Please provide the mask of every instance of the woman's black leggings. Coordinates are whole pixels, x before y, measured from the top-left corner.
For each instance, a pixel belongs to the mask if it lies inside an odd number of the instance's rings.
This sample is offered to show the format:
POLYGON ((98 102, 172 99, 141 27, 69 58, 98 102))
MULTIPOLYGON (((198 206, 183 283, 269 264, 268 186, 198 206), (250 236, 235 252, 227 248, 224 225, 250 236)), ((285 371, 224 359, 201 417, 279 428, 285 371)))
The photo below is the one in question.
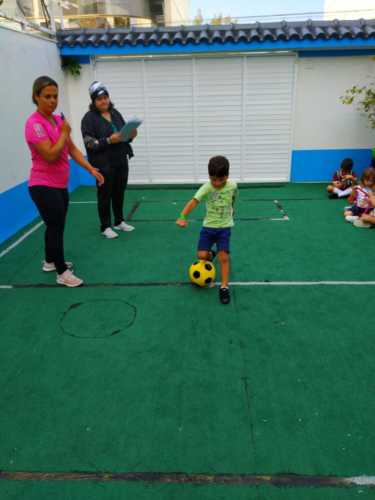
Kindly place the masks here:
POLYGON ((34 186, 29 188, 30 195, 38 210, 46 226, 45 235, 45 260, 49 263, 54 263, 58 274, 62 274, 67 269, 64 256, 64 244, 63 240, 66 217, 69 203, 69 194, 67 189, 62 189, 43 186, 34 186))
POLYGON ((105 183, 101 186, 97 186, 98 211, 101 225, 101 231, 103 231, 109 227, 111 227, 111 204, 112 206, 114 221, 114 225, 119 225, 124 220, 123 213, 124 196, 128 181, 129 168, 126 160, 122 165, 116 166, 108 166, 100 170, 105 179, 105 183))

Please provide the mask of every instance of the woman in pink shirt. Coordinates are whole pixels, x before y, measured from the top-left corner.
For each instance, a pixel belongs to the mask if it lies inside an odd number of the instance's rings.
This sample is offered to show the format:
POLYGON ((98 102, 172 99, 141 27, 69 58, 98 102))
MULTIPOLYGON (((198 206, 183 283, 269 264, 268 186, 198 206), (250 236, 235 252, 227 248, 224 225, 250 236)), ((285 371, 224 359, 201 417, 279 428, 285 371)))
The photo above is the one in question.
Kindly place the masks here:
POLYGON ((31 152, 32 164, 29 181, 29 192, 46 226, 45 237, 45 260, 43 264, 43 270, 47 272, 52 271, 57 271, 57 283, 70 287, 76 287, 82 285, 83 281, 72 273, 72 263, 65 262, 63 240, 65 223, 69 202, 68 186, 69 176, 69 155, 81 166, 90 172, 97 180, 100 185, 104 182, 103 176, 87 162, 83 155, 75 145, 70 137, 71 129, 66 120, 61 116, 54 114, 58 104, 58 84, 46 75, 34 80, 32 98, 38 109, 27 119, 25 127, 25 137, 31 152))

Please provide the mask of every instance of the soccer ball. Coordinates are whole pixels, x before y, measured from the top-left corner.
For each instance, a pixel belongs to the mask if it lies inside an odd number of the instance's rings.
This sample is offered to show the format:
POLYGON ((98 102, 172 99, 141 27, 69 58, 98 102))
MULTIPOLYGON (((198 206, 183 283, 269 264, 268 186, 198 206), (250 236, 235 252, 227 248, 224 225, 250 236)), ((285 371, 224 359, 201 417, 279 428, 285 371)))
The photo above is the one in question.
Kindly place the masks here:
POLYGON ((195 262, 190 266, 189 271, 189 275, 191 282, 201 287, 204 287, 215 281, 216 272, 215 268, 212 262, 204 260, 200 260, 195 262))

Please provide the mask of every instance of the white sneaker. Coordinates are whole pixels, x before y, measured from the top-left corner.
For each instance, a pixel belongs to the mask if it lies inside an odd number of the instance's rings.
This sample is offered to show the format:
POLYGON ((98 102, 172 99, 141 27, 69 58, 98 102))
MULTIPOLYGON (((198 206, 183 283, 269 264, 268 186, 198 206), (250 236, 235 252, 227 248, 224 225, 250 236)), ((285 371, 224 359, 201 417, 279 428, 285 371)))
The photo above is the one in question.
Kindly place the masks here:
POLYGON ((372 226, 371 224, 360 219, 356 220, 353 223, 355 227, 364 228, 370 228, 372 226))
POLYGON ((123 220, 120 225, 114 226, 115 229, 118 230, 126 232, 130 232, 134 230, 135 228, 133 226, 126 224, 123 220))
POLYGON ((107 227, 102 233, 102 235, 106 237, 108 239, 114 239, 118 237, 119 236, 116 232, 111 229, 113 228, 107 227))
POLYGON ((354 223, 354 221, 358 220, 360 218, 357 216, 349 215, 345 217, 345 219, 347 222, 354 223))
MULTIPOLYGON (((47 263, 45 260, 43 263, 42 270, 45 272, 49 272, 56 271, 56 268, 54 263, 47 263)), ((66 265, 68 269, 72 269, 73 267, 73 263, 71 262, 65 262, 66 265)))
POLYGON ((82 285, 83 284, 83 280, 77 277, 68 269, 62 274, 57 276, 56 282, 61 285, 63 285, 69 287, 77 287, 82 285))

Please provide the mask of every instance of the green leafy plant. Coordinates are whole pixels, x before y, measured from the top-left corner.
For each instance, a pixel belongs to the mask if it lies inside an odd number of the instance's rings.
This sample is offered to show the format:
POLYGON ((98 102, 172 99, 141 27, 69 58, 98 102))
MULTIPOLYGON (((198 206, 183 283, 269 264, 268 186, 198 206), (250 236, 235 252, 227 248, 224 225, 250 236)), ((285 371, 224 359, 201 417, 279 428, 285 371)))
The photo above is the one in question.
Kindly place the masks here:
POLYGON ((62 69, 67 72, 76 77, 80 75, 81 73, 81 66, 77 60, 73 58, 69 57, 64 57, 62 60, 62 69))
POLYGON ((371 128, 375 130, 375 88, 369 85, 370 86, 357 87, 359 86, 354 86, 346 91, 344 95, 340 98, 342 103, 346 105, 351 105, 356 102, 357 106, 357 109, 366 115, 369 121, 371 128))

